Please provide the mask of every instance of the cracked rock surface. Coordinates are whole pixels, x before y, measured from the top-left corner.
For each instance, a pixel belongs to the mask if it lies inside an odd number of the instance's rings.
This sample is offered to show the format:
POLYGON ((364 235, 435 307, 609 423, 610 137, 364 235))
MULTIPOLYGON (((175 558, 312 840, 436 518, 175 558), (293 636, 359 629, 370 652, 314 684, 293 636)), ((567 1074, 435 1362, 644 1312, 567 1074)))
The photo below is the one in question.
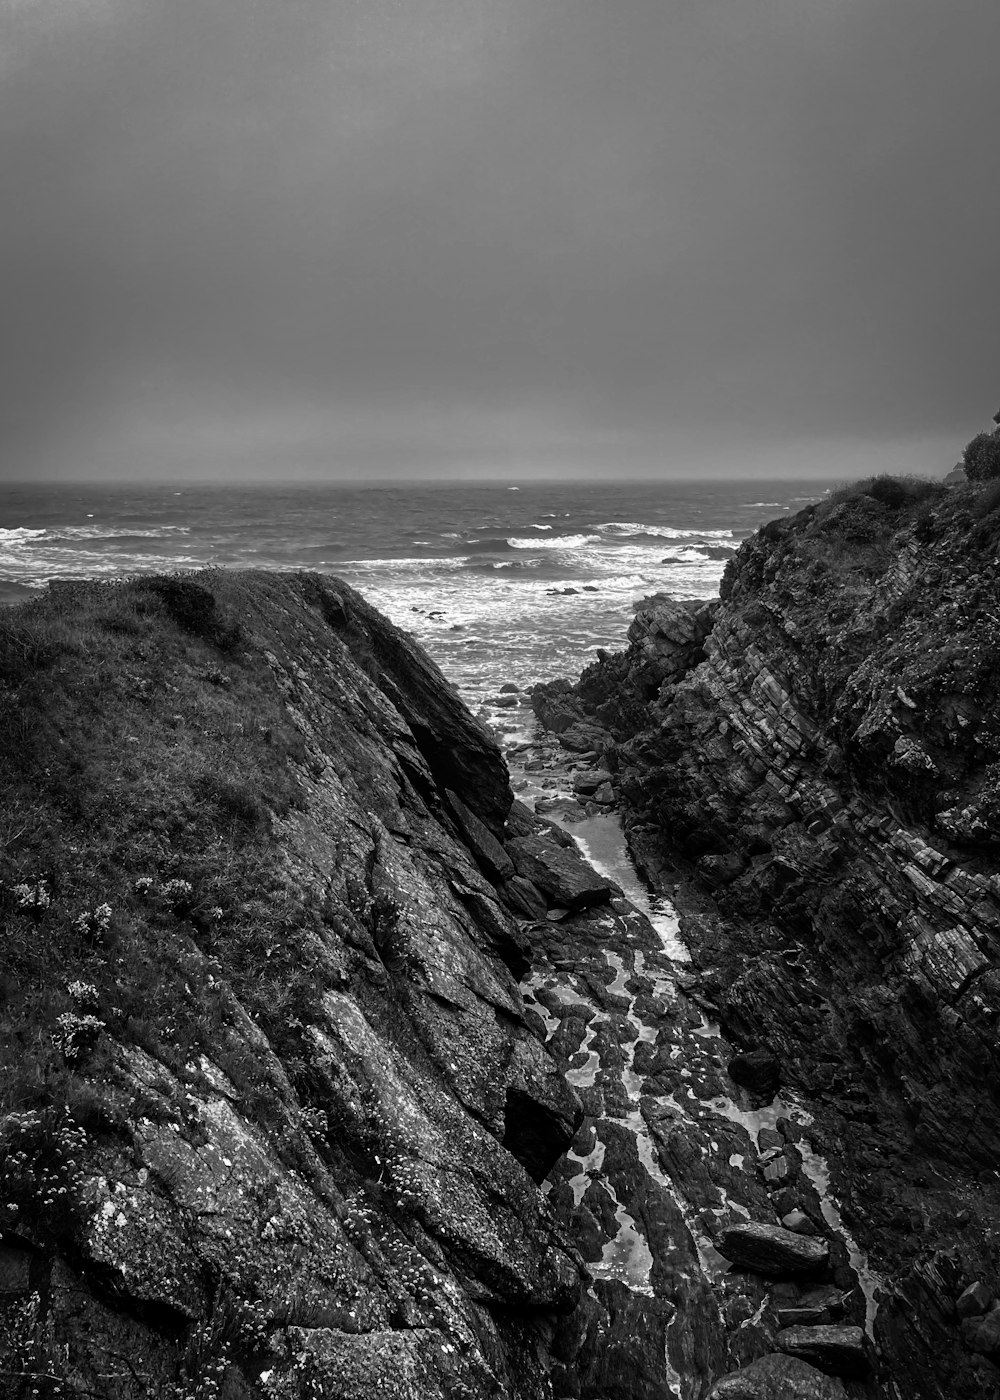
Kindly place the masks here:
POLYGON ((660 889, 675 893, 683 909, 682 934, 694 957, 692 984, 740 1051, 774 1057, 784 1086, 809 1104, 844 1214, 885 1284, 875 1325, 888 1396, 969 1397, 1000 1391, 990 1317, 963 1323, 955 1304, 976 1283, 990 1299, 998 1292, 1000 1117, 1000 723, 994 697, 1000 668, 1000 518, 974 490, 929 490, 891 503, 858 488, 765 527, 744 543, 726 572, 719 601, 701 605, 654 598, 636 615, 626 650, 590 666, 576 686, 559 683, 535 689, 535 711, 557 734, 586 733, 597 764, 610 771, 634 856, 660 889))

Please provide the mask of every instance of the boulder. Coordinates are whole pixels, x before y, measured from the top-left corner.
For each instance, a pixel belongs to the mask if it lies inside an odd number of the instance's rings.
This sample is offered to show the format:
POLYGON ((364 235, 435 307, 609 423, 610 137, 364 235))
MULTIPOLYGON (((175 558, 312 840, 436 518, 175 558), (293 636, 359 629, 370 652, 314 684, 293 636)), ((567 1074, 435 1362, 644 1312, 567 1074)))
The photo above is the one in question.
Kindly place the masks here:
POLYGON ((961 1294, 956 1302, 956 1312, 961 1319, 983 1315, 994 1298, 992 1292, 984 1282, 977 1280, 968 1286, 961 1294))
POLYGON ((601 749, 610 740, 607 731, 597 726, 576 722, 558 734, 558 741, 561 747, 568 751, 581 754, 601 749))
POLYGON ((599 768, 578 772, 573 779, 573 788, 575 792, 582 794, 593 794, 603 783, 610 783, 612 776, 607 770, 599 768))
POLYGON ((612 894, 609 882, 597 874, 574 848, 561 847, 541 836, 521 836, 508 841, 507 850, 519 875, 533 884, 554 902, 570 910, 576 910, 607 902, 612 894))
POLYGON ((800 1209, 796 1208, 783 1217, 781 1223, 783 1227, 796 1233, 807 1235, 816 1235, 818 1231, 817 1227, 807 1214, 800 1209))
POLYGON ((782 1354, 769 1354, 720 1379, 709 1393, 708 1400, 847 1400, 847 1393, 840 1381, 823 1373, 804 1361, 782 1354))
POLYGON ((779 1226, 756 1222, 747 1222, 732 1226, 723 1231, 717 1246, 720 1253, 738 1267, 773 1277, 814 1272, 827 1263, 829 1252, 826 1242, 804 1236, 779 1226))
POLYGON ((961 1334, 964 1345, 970 1350, 996 1360, 1000 1355, 1000 1306, 996 1306, 984 1316, 965 1318, 961 1325, 961 1334))
POLYGON ((826 1286, 803 1292, 795 1299, 775 1308, 779 1329, 830 1323, 842 1317, 844 1312, 844 1296, 837 1287, 826 1286))
POLYGON ((730 1060, 727 1066, 727 1072, 733 1081, 757 1095, 772 1100, 780 1084, 780 1064, 772 1052, 761 1046, 751 1051, 739 1053, 730 1060))
POLYGON ((814 1326, 793 1326, 779 1331, 774 1342, 784 1352, 832 1374, 858 1377, 867 1373, 871 1365, 867 1339, 862 1327, 838 1325, 818 1325, 814 1326))

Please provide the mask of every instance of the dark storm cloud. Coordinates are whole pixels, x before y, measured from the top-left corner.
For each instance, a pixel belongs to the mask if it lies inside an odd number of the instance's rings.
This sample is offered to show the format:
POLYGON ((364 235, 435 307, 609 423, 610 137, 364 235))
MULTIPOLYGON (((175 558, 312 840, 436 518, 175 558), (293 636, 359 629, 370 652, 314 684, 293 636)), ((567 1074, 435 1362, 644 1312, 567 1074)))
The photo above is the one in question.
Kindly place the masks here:
POLYGON ((1000 192, 994 173, 1000 7, 962 0, 521 0, 7 0, 0 10, 0 168, 5 194, 0 240, 7 287, 0 415, 7 475, 265 471, 490 470, 720 467, 862 467, 873 452, 938 467, 1000 402, 993 300, 1000 192))

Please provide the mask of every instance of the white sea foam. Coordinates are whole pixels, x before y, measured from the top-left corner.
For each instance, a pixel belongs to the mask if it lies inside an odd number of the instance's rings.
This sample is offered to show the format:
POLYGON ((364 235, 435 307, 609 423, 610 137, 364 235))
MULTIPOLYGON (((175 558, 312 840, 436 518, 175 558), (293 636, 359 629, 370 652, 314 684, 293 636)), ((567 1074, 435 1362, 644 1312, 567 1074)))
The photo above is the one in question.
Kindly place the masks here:
POLYGON ((595 534, 573 534, 575 535, 555 536, 550 539, 541 540, 515 537, 508 537, 506 542, 510 547, 520 549, 533 549, 542 548, 558 550, 572 550, 599 541, 600 536, 595 534))
POLYGON ((628 522, 612 521, 597 524, 595 528, 606 534, 614 536, 623 536, 644 535, 658 538, 683 540, 730 540, 734 538, 733 531, 728 529, 701 530, 697 528, 679 529, 672 527, 650 525, 638 522, 628 522))
POLYGON ((75 540, 103 540, 141 538, 165 538, 176 535, 190 533, 189 526, 163 525, 152 528, 136 527, 132 528, 87 525, 83 526, 29 527, 0 528, 0 545, 16 545, 36 542, 53 543, 75 540))
POLYGON ((133 528, 93 525, 56 527, 49 531, 44 532, 50 540, 71 539, 99 540, 104 539, 157 538, 190 533, 190 526, 163 525, 152 528, 133 527, 133 528))
MULTIPOLYGON (((8 581, 19 583, 29 587, 43 587, 52 579, 99 578, 163 570, 165 562, 162 556, 131 553, 125 558, 84 551, 35 553, 27 565, 24 558, 0 549, 0 569, 5 571, 8 581)), ((169 569, 182 569, 203 567, 206 560, 190 555, 170 555, 168 563, 169 569)))

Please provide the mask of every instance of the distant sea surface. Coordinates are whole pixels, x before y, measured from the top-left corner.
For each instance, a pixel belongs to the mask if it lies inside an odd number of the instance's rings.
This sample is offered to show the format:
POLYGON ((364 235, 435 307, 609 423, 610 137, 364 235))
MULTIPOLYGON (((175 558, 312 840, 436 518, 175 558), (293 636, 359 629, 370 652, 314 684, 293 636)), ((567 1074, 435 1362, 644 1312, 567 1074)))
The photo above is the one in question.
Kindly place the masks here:
POLYGON ((726 562, 757 525, 816 500, 833 482, 544 483, 510 486, 477 484, 251 487, 20 486, 0 491, 0 601, 11 603, 30 597, 53 579, 92 578, 209 566, 279 570, 305 569, 338 574, 422 642, 470 703, 510 729, 513 718, 491 704, 506 681, 522 686, 561 675, 576 676, 600 648, 621 648, 636 600, 657 591, 685 599, 714 597, 726 562))

